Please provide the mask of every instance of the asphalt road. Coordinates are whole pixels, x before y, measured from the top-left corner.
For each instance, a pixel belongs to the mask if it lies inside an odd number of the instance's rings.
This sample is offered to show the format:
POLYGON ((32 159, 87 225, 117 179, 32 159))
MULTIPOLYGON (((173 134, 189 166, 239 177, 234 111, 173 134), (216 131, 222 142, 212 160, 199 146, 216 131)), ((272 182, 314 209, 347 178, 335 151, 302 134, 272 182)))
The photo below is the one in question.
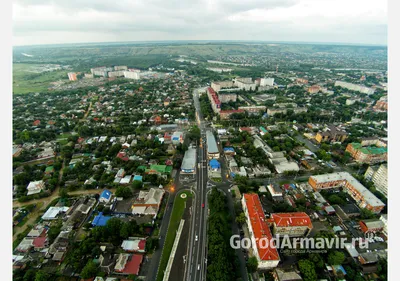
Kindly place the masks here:
MULTIPOLYGON (((206 280, 206 275, 207 271, 206 262, 207 253, 206 249, 207 245, 207 211, 208 207, 206 194, 207 190, 207 182, 208 178, 207 173, 207 167, 206 144, 204 143, 200 146, 199 144, 197 153, 198 161, 198 167, 196 175, 197 184, 195 190, 196 195, 192 207, 192 215, 190 228, 188 256, 187 259, 185 280, 206 280)), ((205 126, 202 122, 203 120, 198 99, 197 91, 195 89, 194 94, 194 98, 196 110, 198 118, 198 124, 201 131, 202 137, 205 141, 205 126)))

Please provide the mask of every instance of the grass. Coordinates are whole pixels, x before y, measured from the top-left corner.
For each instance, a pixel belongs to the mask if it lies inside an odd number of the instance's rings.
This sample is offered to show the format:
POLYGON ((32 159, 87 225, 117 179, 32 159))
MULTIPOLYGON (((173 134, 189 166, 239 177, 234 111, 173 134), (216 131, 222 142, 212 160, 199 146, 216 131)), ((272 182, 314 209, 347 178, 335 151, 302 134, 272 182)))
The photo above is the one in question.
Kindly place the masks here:
MULTIPOLYGON (((168 230, 164 244, 163 251, 161 257, 160 263, 156 280, 159 281, 163 281, 164 271, 167 265, 172 249, 176 235, 176 231, 179 227, 180 221, 183 215, 187 198, 181 198, 179 194, 175 199, 171 216, 169 224, 168 230)), ((188 197, 193 195, 189 192, 184 192, 188 197)))
POLYGON ((48 91, 48 88, 52 85, 49 83, 61 80, 68 81, 68 70, 57 70, 49 72, 36 73, 32 72, 37 65, 33 64, 17 63, 13 63, 13 94, 23 94, 33 92, 41 92, 48 91))

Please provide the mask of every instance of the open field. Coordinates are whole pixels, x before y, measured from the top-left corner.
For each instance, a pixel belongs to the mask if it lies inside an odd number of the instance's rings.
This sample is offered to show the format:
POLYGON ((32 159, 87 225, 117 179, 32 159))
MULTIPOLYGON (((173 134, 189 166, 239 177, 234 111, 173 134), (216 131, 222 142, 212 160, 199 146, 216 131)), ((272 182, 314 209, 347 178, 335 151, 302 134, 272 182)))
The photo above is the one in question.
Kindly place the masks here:
POLYGON ((47 91, 51 84, 49 83, 61 80, 67 83, 68 79, 67 70, 57 70, 38 73, 36 70, 37 64, 15 63, 13 65, 13 94, 22 94, 32 92, 38 92, 47 91))

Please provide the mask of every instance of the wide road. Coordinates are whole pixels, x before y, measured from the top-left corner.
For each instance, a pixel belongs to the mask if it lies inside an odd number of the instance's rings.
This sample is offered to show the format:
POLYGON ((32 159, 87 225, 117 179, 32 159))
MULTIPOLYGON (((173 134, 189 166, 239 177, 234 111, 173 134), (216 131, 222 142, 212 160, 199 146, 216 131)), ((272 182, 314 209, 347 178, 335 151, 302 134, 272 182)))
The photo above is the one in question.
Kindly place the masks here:
MULTIPOLYGON (((192 215, 190 228, 188 256, 186 264, 186 269, 185 280, 191 281, 206 280, 207 267, 206 264, 207 250, 206 252, 207 244, 207 214, 208 206, 206 194, 207 190, 207 161, 206 142, 198 145, 197 158, 198 156, 198 167, 196 175, 197 184, 196 187, 196 198, 192 206, 192 215)), ((202 139, 205 140, 205 127, 201 113, 197 90, 194 90, 194 98, 198 124, 201 131, 202 139)))

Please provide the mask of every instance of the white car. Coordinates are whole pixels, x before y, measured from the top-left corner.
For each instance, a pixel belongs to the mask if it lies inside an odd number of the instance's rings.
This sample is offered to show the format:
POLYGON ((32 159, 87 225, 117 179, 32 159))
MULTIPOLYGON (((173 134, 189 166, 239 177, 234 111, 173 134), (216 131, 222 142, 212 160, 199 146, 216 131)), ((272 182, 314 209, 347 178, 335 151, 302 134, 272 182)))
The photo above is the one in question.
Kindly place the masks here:
POLYGON ((198 241, 198 236, 196 234, 195 239, 195 241, 198 241))
POLYGON ((200 270, 200 264, 198 264, 198 266, 197 270, 200 270))

